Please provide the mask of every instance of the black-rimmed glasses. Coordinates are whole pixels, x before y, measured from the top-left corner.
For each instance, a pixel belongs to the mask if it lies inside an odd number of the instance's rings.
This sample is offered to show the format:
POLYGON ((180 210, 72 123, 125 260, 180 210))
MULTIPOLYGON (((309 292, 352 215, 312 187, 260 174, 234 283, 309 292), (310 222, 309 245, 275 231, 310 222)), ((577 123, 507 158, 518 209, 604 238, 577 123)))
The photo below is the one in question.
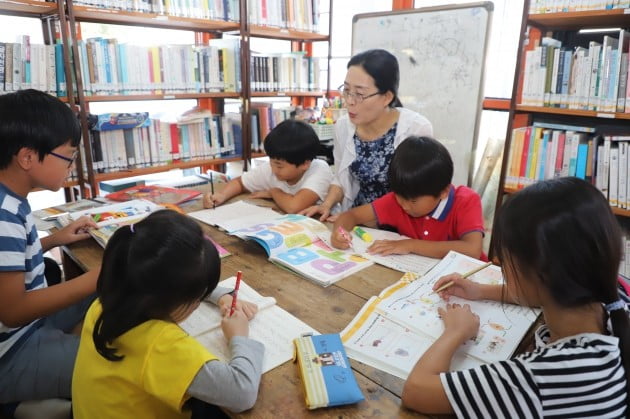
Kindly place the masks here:
POLYGON ((359 93, 355 93, 351 92, 348 88, 341 84, 337 89, 341 95, 345 100, 352 99, 356 104, 360 104, 365 100, 371 97, 382 94, 380 92, 372 93, 374 94, 364 95, 359 93))
POLYGON ((51 151, 47 154, 50 154, 58 158, 68 162, 68 168, 70 168, 76 159, 78 155, 78 151, 75 151, 72 156, 73 157, 67 157, 59 154, 52 151, 51 151))

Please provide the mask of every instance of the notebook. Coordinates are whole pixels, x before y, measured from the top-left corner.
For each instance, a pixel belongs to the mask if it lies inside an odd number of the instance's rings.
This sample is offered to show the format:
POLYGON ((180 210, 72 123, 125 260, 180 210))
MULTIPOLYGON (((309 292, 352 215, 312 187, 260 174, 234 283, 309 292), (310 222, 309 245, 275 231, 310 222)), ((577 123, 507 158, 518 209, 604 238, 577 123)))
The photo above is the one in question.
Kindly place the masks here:
MULTIPOLYGON (((264 344, 265 352, 263 362, 263 372, 266 372, 292 359, 294 354, 293 340, 304 333, 317 333, 314 329, 278 306, 274 298, 263 296, 241 280, 238 298, 257 304, 259 311, 249 325, 249 337, 264 344)), ((184 321, 179 324, 188 334, 194 337, 210 351, 222 361, 229 362, 231 355, 228 345, 220 327, 221 315, 219 308, 210 302, 202 302, 198 308, 184 321)), ((219 285, 233 290, 235 283, 235 277, 231 277, 219 283, 219 285)))
MULTIPOLYGON (((465 273, 485 263, 452 251, 422 277, 411 273, 405 274, 397 283, 385 289, 377 296, 371 298, 341 333, 342 339, 349 357, 402 378, 406 379, 418 359, 443 332, 443 324, 437 312, 437 308, 446 304, 432 289, 433 285, 440 277, 454 272, 465 273)), ((539 315, 540 310, 510 304, 491 301, 472 301, 451 297, 450 303, 469 304, 473 312, 480 316, 480 328, 477 337, 467 342, 457 351, 451 364, 451 371, 475 367, 482 363, 489 363, 507 359, 511 356, 523 337, 539 315)), ((487 284, 499 284, 503 282, 500 267, 491 266, 472 275, 471 280, 487 284)))

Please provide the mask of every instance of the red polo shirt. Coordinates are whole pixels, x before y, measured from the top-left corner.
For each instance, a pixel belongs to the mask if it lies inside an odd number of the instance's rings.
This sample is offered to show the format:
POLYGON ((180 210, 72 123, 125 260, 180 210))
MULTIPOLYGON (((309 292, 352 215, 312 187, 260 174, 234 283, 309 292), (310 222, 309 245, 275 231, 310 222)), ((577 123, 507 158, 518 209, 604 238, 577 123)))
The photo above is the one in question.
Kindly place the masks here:
MULTIPOLYGON (((465 234, 476 231, 484 233, 481 201, 479 195, 471 189, 465 186, 451 186, 448 197, 442 200, 432 212, 422 217, 410 217, 397 202, 393 192, 389 193, 371 203, 380 229, 386 226, 393 227, 398 233, 414 239, 434 241, 443 241, 460 240, 465 234)), ((482 259, 486 257, 483 253, 482 259)))

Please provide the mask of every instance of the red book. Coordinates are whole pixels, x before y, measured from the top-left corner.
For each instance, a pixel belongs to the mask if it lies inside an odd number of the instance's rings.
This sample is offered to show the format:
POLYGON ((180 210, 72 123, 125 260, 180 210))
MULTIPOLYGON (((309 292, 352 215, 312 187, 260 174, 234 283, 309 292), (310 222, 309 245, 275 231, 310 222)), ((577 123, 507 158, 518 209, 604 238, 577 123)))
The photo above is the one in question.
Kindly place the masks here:
POLYGON ((135 199, 143 199, 151 201, 157 204, 171 204, 176 205, 194 198, 200 195, 200 191, 189 189, 181 189, 166 187, 155 185, 137 185, 106 195, 106 198, 115 201, 127 201, 135 199))

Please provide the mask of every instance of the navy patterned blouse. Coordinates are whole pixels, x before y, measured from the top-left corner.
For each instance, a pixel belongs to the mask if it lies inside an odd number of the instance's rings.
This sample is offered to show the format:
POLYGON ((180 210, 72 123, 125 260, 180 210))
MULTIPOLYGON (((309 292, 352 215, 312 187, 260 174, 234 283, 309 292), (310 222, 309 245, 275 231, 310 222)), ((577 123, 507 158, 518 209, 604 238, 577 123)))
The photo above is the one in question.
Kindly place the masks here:
POLYGON ((359 181, 360 188, 357 196, 354 201, 353 206, 357 206, 370 203, 389 192, 388 171, 389 167, 394 151, 394 140, 397 127, 397 122, 382 137, 373 141, 362 141, 355 132, 353 139, 355 145, 356 155, 356 159, 350 166, 350 171, 355 178, 359 181))

